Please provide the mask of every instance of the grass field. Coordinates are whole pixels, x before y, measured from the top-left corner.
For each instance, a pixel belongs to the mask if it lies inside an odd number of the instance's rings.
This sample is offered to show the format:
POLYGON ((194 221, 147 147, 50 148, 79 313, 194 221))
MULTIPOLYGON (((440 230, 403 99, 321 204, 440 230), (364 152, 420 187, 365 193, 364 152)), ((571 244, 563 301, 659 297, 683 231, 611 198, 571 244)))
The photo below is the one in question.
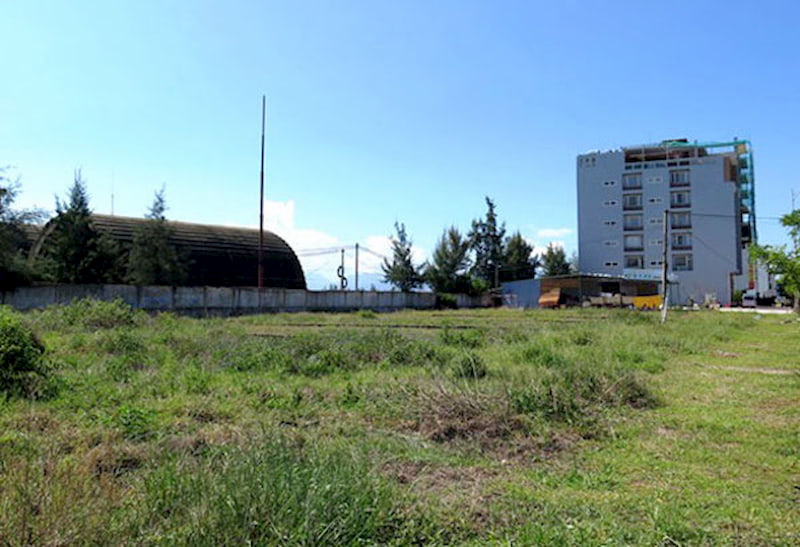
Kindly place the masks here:
POLYGON ((429 312, 275 315, 203 320, 139 314, 118 304, 83 302, 21 316, 47 347, 48 378, 35 399, 0 398, 0 544, 361 544, 738 544, 800 544, 800 322, 793 316, 762 316, 701 312, 672 314, 666 326, 653 314, 610 310, 534 311, 490 310, 429 312))

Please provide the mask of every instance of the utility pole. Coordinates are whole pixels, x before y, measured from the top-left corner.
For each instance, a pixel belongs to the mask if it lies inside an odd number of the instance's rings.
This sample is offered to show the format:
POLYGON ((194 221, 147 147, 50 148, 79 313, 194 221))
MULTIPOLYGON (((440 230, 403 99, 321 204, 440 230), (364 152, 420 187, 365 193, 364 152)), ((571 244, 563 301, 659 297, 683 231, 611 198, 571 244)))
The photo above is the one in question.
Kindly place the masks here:
POLYGON ((668 300, 668 264, 667 260, 668 254, 668 233, 669 210, 665 210, 663 216, 662 264, 662 277, 661 281, 662 285, 662 307, 661 322, 665 323, 667 318, 668 300))
POLYGON ((355 291, 359 290, 359 243, 355 243, 355 291))
POLYGON ((347 287, 347 279, 345 275, 345 250, 343 247, 341 250, 341 263, 337 270, 337 275, 340 280, 340 290, 344 291, 347 287))
POLYGON ((259 238, 258 259, 258 279, 257 281, 259 289, 263 288, 264 284, 263 258, 264 214, 264 159, 265 137, 265 114, 266 104, 265 95, 262 95, 262 121, 261 144, 261 157, 260 180, 260 198, 259 202, 260 208, 259 238))

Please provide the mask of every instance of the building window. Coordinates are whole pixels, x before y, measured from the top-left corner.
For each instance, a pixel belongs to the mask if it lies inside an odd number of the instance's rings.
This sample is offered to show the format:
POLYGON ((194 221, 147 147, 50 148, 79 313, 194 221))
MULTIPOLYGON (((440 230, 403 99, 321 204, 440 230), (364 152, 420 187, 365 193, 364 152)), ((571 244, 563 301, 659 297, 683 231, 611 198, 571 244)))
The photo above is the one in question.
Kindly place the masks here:
POLYGON ((606 220, 602 223, 607 227, 612 227, 616 226, 617 222, 618 221, 612 220, 606 220))
POLYGON ((679 255, 673 255, 672 260, 672 271, 690 271, 693 269, 692 258, 692 254, 681 254, 679 255))
POLYGON ((632 269, 644 269, 644 259, 642 255, 626 255, 625 258, 625 268, 632 269))
POLYGON ((664 240, 658 239, 651 239, 648 244, 650 245, 648 246, 658 247, 662 246, 662 241, 664 240))
POLYGON ((615 261, 607 261, 604 263, 605 267, 615 267, 619 266, 619 262, 615 261))
POLYGON ((691 214, 687 212, 671 212, 671 221, 670 226, 672 229, 676 229, 691 228, 691 214))
POLYGON ((682 232, 680 233, 673 233, 671 236, 671 244, 673 249, 680 250, 686 250, 692 248, 691 232, 682 232))
POLYGON ((658 204, 663 202, 663 199, 660 197, 652 197, 654 198, 649 198, 648 201, 651 204, 658 204))
POLYGON ((640 189, 642 186, 642 177, 641 173, 629 173, 627 174, 623 174, 623 189, 640 189))
POLYGON ((643 249, 643 235, 639 234, 624 235, 624 249, 627 251, 635 251, 643 249))
POLYGON ((676 187, 683 186, 688 186, 690 183, 689 170, 674 170, 670 172, 670 186, 676 187))
POLYGON ((614 180, 608 180, 603 182, 603 186, 610 187, 616 186, 617 182, 614 180))
POLYGON ((634 194, 627 194, 623 195, 623 210, 637 210, 642 208, 642 194, 638 193, 634 194))
POLYGON ((623 217, 623 226, 624 230, 639 230, 643 229, 643 218, 642 214, 625 214, 623 217))
MULTIPOLYGON (((652 177, 648 177, 646 182, 649 184, 659 184, 663 182, 663 178, 660 176, 650 176, 652 177)), ((663 167, 663 164, 657 164, 656 167, 663 167)))
POLYGON ((618 202, 615 200, 608 200, 603 202, 603 206, 606 207, 613 207, 618 205, 618 202))
POLYGON ((618 241, 616 240, 607 240, 603 242, 604 246, 610 247, 614 247, 618 246, 618 241))
POLYGON ((653 217, 649 219, 649 223, 652 225, 656 225, 664 223, 662 217, 653 217))
POLYGON ((682 191, 675 191, 671 192, 670 201, 671 207, 676 208, 689 207, 691 204, 690 193, 687 189, 682 191))
POLYGON ((651 260, 649 263, 650 268, 655 267, 661 267, 662 265, 662 261, 658 260, 651 260))

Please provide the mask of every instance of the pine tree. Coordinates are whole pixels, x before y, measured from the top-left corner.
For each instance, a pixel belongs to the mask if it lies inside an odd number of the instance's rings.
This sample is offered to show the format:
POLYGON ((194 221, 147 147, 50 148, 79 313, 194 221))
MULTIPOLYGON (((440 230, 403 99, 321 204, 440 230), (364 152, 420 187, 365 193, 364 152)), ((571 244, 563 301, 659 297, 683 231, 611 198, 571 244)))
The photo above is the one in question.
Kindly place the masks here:
POLYGON ((382 267, 384 275, 383 280, 391 284, 402 292, 409 292, 415 288, 421 287, 423 283, 422 267, 414 266, 412 259, 412 242, 407 236, 404 224, 395 222, 396 236, 391 238, 392 244, 393 258, 391 263, 385 258, 382 267))
POLYGON ((468 293, 471 289, 471 281, 468 272, 470 262, 469 257, 470 241, 462 236, 458 229, 450 226, 442 235, 437 244, 432 257, 432 262, 428 267, 425 273, 425 277, 428 283, 437 293, 468 293))
POLYGON ((137 285, 168 285, 172 286, 181 284, 186 278, 185 260, 177 248, 171 243, 172 229, 167 222, 165 217, 166 207, 164 196, 163 188, 155 194, 154 201, 145 217, 147 221, 136 229, 129 257, 129 263, 127 279, 131 283, 137 285))
POLYGON ((536 269, 539 265, 539 257, 533 253, 533 248, 524 238, 518 230, 508 238, 505 243, 504 262, 500 275, 502 281, 509 281, 534 278, 536 269))
POLYGON ((487 195, 486 199, 487 211, 485 219, 477 219, 472 221, 472 228, 469 234, 471 246, 475 253, 474 263, 472 270, 473 275, 483 280, 493 287, 497 285, 499 271, 503 264, 504 253, 503 242, 505 234, 505 224, 498 226, 494 203, 487 195))
POLYGON ((544 270, 544 276, 550 276, 565 275, 570 273, 571 269, 564 250, 562 246, 557 246, 550 242, 547 247, 546 251, 542 259, 542 263, 544 270))
POLYGON ((121 280, 123 257, 118 244, 110 235, 99 233, 92 224, 88 193, 80 171, 77 169, 67 203, 63 203, 56 197, 56 216, 52 221, 52 230, 44 248, 45 262, 49 267, 54 281, 64 283, 113 283, 121 280))
POLYGON ((0 290, 5 290, 29 283, 34 276, 34 272, 29 266, 24 255, 24 251, 28 243, 24 230, 25 225, 40 221, 43 215, 40 211, 14 209, 13 204, 18 194, 20 186, 19 179, 9 179, 5 174, 8 168, 0 168, 0 290))

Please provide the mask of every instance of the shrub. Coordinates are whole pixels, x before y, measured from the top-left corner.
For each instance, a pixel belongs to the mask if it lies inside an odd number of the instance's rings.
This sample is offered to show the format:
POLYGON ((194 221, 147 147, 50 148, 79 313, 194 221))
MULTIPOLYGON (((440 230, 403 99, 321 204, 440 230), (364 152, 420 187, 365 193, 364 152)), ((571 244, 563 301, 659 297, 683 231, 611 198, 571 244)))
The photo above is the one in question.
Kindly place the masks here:
POLYGON ((4 394, 6 398, 15 396, 34 397, 41 395, 47 381, 47 367, 43 358, 45 347, 31 330, 22 323, 19 316, 6 308, 0 307, 0 394, 4 394))
POLYGON ((120 299, 108 302, 87 298, 75 300, 67 306, 50 306, 35 316, 35 321, 43 327, 54 330, 61 329, 65 330, 77 327, 87 329, 126 327, 141 325, 147 317, 146 313, 140 310, 135 310, 120 299))
POLYGON ((446 293, 436 293, 436 303, 435 305, 437 309, 457 309, 458 307, 457 299, 455 295, 446 293))

